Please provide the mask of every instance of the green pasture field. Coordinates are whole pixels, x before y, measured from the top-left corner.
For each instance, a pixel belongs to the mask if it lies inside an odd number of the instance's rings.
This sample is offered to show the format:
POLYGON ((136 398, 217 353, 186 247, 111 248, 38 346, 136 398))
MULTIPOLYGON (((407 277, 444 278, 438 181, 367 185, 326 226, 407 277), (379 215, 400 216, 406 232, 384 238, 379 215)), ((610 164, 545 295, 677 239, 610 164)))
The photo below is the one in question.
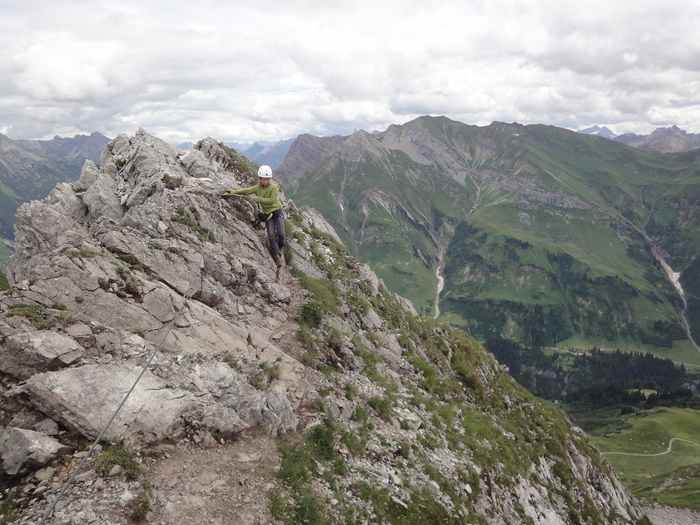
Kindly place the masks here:
POLYGON ((615 470, 622 483, 637 497, 649 501, 677 507, 686 507, 700 510, 700 411, 692 409, 670 408, 662 408, 640 414, 624 419, 630 426, 615 433, 602 436, 591 436, 592 440, 615 470), (674 438, 678 439, 672 443, 671 450, 667 453, 669 442, 674 438), (637 455, 612 454, 608 452, 618 452, 637 455))
POLYGON ((672 348, 665 349, 656 347, 649 345, 642 345, 636 342, 624 341, 609 341, 602 339, 596 341, 593 339, 584 339, 577 335, 561 342, 557 343, 557 351, 562 352, 570 351, 577 352, 586 352, 590 350, 592 346, 597 346, 604 350, 612 351, 617 349, 627 352, 631 352, 650 353, 656 357, 664 359, 670 359, 678 364, 683 364, 690 370, 696 370, 700 369, 700 353, 692 344, 689 340, 678 340, 673 342, 672 348))

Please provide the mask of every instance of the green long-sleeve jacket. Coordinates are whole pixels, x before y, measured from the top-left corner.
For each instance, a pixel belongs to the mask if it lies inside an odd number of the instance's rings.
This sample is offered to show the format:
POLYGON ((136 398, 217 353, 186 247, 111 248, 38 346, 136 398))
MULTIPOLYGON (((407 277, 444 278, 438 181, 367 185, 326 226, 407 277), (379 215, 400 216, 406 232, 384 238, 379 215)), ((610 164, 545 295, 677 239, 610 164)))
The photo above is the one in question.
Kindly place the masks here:
POLYGON ((277 210, 282 208, 279 198, 279 190, 277 184, 271 183, 267 186, 262 186, 259 184, 253 187, 237 189, 224 194, 227 195, 248 195, 255 194, 256 198, 255 202, 259 207, 262 213, 269 214, 277 210))

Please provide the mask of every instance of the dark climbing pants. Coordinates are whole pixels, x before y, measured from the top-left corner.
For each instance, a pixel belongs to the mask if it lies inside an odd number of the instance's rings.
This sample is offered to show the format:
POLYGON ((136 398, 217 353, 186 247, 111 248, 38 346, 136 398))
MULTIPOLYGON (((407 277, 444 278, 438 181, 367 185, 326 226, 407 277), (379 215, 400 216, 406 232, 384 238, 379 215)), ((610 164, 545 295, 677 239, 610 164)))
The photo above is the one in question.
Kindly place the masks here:
POLYGON ((266 221, 266 225, 270 254, 274 256, 282 251, 286 243, 284 217, 282 210, 277 210, 272 213, 272 217, 266 221))

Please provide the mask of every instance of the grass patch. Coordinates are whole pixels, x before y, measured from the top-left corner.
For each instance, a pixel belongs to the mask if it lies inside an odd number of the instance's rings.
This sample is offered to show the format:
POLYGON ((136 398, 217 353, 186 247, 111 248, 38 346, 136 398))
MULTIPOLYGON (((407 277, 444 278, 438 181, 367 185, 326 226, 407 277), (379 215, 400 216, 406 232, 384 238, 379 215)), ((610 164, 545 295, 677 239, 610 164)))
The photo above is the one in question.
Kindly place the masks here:
POLYGON ((148 495, 144 492, 139 497, 137 505, 134 510, 132 514, 133 520, 137 522, 141 522, 145 520, 147 516, 151 509, 150 499, 148 495))
POLYGON ((336 463, 335 469, 342 468, 341 460, 336 458, 334 453, 335 429, 332 421, 327 420, 322 424, 314 427, 300 444, 289 443, 279 440, 278 447, 281 457, 281 465, 275 475, 286 483, 291 491, 293 504, 288 504, 277 494, 267 494, 270 501, 270 510, 274 517, 282 519, 285 525, 328 525, 332 523, 322 501, 313 491, 312 485, 313 473, 318 471, 318 464, 331 462, 336 463))
MULTIPOLYGON (((411 500, 400 503, 386 487, 368 483, 363 480, 352 484, 352 492, 358 498, 371 503, 377 516, 381 516, 384 522, 396 525, 410 525, 441 524, 448 525, 465 523, 461 518, 451 515, 433 496, 425 486, 415 490, 411 494, 411 500)), ((362 523, 365 516, 355 516, 358 523, 362 523)))
POLYGON ((198 210, 194 207, 190 207, 188 210, 181 206, 177 209, 175 214, 171 219, 171 220, 188 226, 193 233, 202 241, 209 242, 213 244, 217 243, 213 233, 208 229, 203 227, 198 223, 200 216, 198 210))
POLYGON ((9 306, 9 316, 22 316, 28 319, 37 330, 47 330, 56 325, 56 319, 46 312, 43 306, 35 304, 14 304, 9 306))
POLYGON ((133 480, 138 478, 142 472, 135 455, 129 452, 120 444, 108 444, 104 446, 103 451, 97 459, 95 465, 95 470, 104 475, 108 474, 115 465, 121 466, 121 474, 128 479, 133 480))
POLYGON ((89 250, 75 250, 68 253, 69 258, 94 258, 103 254, 102 253, 89 250))
POLYGON ((164 175, 162 179, 166 187, 171 190, 174 190, 182 186, 182 177, 172 177, 168 175, 164 175))

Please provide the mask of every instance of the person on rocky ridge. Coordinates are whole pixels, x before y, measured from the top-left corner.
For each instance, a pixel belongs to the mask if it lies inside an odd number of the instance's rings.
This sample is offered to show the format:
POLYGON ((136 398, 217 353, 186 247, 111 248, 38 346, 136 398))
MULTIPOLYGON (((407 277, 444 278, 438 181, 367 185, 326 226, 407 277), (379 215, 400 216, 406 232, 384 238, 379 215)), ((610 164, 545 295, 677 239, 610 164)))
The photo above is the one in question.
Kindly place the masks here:
POLYGON ((271 181, 272 177, 272 169, 266 165, 262 165, 258 171, 259 183, 251 187, 234 190, 227 188, 222 191, 222 196, 227 197, 237 195, 251 195, 259 211, 258 217, 266 226, 270 253, 278 268, 283 265, 283 258, 282 251, 286 242, 285 234, 284 217, 281 204, 279 200, 279 187, 271 181))

